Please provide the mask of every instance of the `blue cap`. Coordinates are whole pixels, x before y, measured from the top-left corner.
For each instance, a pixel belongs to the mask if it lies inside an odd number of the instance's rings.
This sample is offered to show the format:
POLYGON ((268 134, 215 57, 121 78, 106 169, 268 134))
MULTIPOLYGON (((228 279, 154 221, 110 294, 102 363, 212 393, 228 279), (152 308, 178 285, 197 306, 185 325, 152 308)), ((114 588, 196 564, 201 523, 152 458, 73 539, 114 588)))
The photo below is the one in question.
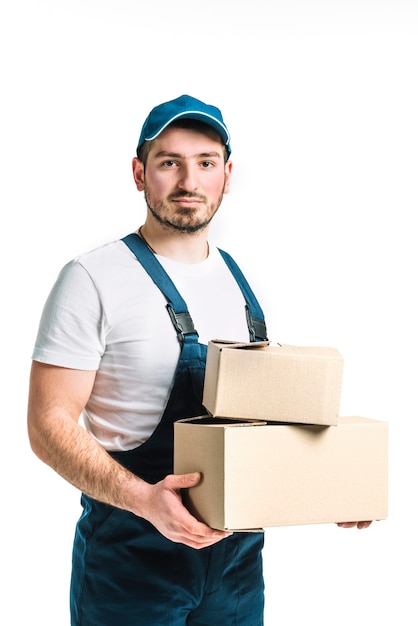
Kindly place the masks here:
POLYGON ((229 132, 223 120, 221 112, 217 107, 203 103, 203 102, 188 95, 183 95, 175 99, 161 104, 152 109, 144 123, 141 132, 138 144, 138 150, 145 141, 150 141, 156 138, 170 124, 178 119, 192 119, 199 120, 203 122, 214 129, 220 136, 227 149, 229 154, 231 153, 229 132))

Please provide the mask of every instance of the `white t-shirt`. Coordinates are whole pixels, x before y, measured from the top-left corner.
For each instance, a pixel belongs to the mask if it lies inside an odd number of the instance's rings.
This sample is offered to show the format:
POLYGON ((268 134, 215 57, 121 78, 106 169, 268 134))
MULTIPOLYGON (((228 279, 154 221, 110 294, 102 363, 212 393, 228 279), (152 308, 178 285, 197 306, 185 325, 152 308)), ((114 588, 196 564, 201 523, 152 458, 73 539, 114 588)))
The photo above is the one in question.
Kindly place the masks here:
MULTIPOLYGON (((79 370, 97 370, 93 391, 83 413, 84 422, 88 431, 109 451, 133 449, 147 440, 160 420, 170 393, 180 350, 179 342, 166 308, 166 299, 125 244, 121 241, 115 241, 76 258, 63 268, 45 304, 32 357, 36 361, 79 370)), ((196 264, 180 263, 161 256, 157 257, 170 276, 187 305, 202 344, 214 339, 249 340, 245 314, 245 302, 240 289, 217 249, 211 247, 208 259, 196 264)))

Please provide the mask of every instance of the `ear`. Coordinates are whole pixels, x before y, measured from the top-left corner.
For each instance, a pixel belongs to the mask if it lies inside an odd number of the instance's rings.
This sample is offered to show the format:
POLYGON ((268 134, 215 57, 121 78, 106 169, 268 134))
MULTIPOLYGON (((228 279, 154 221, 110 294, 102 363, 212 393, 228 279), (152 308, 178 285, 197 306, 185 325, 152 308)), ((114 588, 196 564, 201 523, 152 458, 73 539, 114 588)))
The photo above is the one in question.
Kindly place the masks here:
POLYGON ((134 180, 138 191, 143 191, 145 186, 144 181, 144 164, 136 156, 132 162, 132 167, 134 180))
POLYGON ((232 170, 233 164, 232 162, 228 160, 225 164, 225 182, 224 189, 223 193, 226 194, 229 192, 230 188, 230 181, 232 170))

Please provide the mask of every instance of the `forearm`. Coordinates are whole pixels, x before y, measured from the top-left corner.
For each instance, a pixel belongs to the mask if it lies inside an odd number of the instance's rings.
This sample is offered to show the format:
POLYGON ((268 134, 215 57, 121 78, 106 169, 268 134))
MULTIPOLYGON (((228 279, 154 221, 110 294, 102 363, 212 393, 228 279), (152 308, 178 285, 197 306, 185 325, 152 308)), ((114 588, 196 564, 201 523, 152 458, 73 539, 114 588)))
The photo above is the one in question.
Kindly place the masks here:
POLYGON ((143 481, 114 460, 98 442, 78 423, 78 417, 88 401, 95 380, 95 372, 66 369, 35 362, 32 367, 28 409, 28 431, 31 447, 36 455, 71 484, 94 499, 128 511, 146 519, 169 539, 197 548, 205 547, 224 538, 228 533, 213 530, 196 520, 185 508, 182 503, 181 490, 195 486, 199 482, 200 474, 171 475, 154 485, 143 481))
POLYGON ((78 424, 68 417, 56 416, 52 418, 44 417, 41 423, 37 422, 36 429, 29 424, 29 436, 32 448, 36 455, 71 484, 91 497, 119 508, 134 510, 138 514, 141 508, 139 498, 141 490, 146 491, 146 484, 118 463, 78 424))
POLYGON ((141 514, 141 504, 144 500, 148 485, 117 463, 91 435, 78 423, 78 419, 87 401, 94 383, 95 371, 82 371, 56 367, 34 361, 32 367, 28 403, 28 433, 31 446, 37 456, 73 485, 88 495, 103 502, 141 514))

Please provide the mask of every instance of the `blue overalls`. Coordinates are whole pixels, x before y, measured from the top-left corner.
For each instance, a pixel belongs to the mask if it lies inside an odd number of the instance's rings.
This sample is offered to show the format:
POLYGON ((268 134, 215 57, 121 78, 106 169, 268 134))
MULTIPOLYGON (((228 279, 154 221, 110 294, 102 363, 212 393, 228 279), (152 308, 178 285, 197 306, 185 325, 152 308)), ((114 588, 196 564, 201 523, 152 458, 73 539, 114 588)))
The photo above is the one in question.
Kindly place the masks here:
MULTIPOLYGON (((261 553, 264 538, 262 533, 236 533, 212 546, 198 550, 167 540, 147 521, 129 512, 101 503, 82 494, 83 512, 77 524, 74 542, 70 601, 71 626, 263 626, 264 590, 261 553)), ((148 482, 155 483, 173 472, 173 422, 179 419, 207 414, 201 403, 207 347, 200 343, 185 303, 162 266, 140 237, 134 233, 123 239, 167 299, 167 308, 181 344, 181 352, 175 375, 175 382, 161 421, 149 439, 134 450, 110 453, 117 461, 148 482)), ((220 251, 240 287, 246 301, 246 313, 251 342, 266 339, 266 332, 262 310, 239 268, 227 253, 220 251)))

